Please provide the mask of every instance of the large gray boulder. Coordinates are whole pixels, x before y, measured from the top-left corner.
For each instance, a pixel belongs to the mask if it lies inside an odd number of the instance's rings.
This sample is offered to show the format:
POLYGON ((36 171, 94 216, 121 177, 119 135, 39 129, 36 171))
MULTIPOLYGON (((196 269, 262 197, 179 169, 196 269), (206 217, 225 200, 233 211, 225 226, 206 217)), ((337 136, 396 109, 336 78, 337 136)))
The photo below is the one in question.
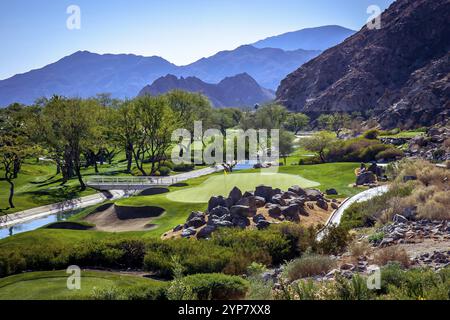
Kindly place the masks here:
POLYGON ((212 197, 211 197, 208 203, 208 212, 209 212, 213 209, 218 206, 228 207, 228 203, 226 199, 222 196, 214 196, 212 197))
POLYGON ((231 208, 231 215, 234 217, 252 217, 256 214, 256 210, 255 209, 248 206, 240 205, 236 205, 232 207, 231 208))
POLYGON ((229 197, 228 197, 231 201, 232 205, 235 205, 242 197, 242 193, 240 189, 236 187, 234 187, 229 194, 229 197))
POLYGON ((358 175, 356 179, 356 185, 360 185, 373 184, 377 182, 377 179, 375 174, 369 171, 367 171, 358 175))
POLYGON ((298 195, 299 196, 305 196, 306 194, 305 190, 300 187, 301 186, 295 185, 288 189, 288 191, 292 192, 298 195))
POLYGON ((190 228, 184 229, 182 232, 181 236, 184 238, 188 238, 196 234, 196 232, 195 228, 191 227, 190 228))
POLYGON ((320 190, 314 189, 305 189, 306 197, 308 201, 316 201, 324 197, 322 192, 320 190))
POLYGON ((226 207, 221 206, 217 206, 210 211, 210 215, 215 215, 215 216, 219 217, 226 216, 224 215, 230 214, 230 210, 226 207))
POLYGON ((186 222, 186 226, 188 227, 192 227, 197 229, 198 228, 206 224, 206 222, 205 217, 195 217, 186 222))
POLYGON ((292 205, 291 205, 282 210, 282 214, 286 219, 287 220, 294 222, 299 222, 300 220, 299 212, 300 210, 300 206, 295 204, 294 204, 292 205))
POLYGON ((280 219, 282 216, 282 210, 280 206, 278 205, 273 205, 273 204, 268 207, 268 212, 269 216, 275 219, 280 219))
POLYGON ((269 201, 274 194, 273 188, 269 186, 266 186, 262 185, 257 187, 256 188, 254 195, 265 199, 265 201, 269 201))
POLYGON ((244 229, 250 226, 250 221, 248 218, 241 216, 234 216, 232 222, 234 226, 244 229))

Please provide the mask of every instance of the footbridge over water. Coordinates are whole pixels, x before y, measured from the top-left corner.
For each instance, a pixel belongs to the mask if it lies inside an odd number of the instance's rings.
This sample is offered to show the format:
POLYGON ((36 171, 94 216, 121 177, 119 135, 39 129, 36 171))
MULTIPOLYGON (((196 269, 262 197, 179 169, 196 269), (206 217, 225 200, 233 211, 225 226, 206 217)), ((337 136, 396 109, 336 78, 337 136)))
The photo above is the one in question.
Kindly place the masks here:
POLYGON ((154 176, 144 177, 117 177, 99 176, 91 177, 86 184, 90 187, 101 191, 114 190, 144 190, 152 188, 167 187, 191 179, 207 175, 224 170, 223 166, 214 166, 193 171, 166 177, 158 177, 154 176))

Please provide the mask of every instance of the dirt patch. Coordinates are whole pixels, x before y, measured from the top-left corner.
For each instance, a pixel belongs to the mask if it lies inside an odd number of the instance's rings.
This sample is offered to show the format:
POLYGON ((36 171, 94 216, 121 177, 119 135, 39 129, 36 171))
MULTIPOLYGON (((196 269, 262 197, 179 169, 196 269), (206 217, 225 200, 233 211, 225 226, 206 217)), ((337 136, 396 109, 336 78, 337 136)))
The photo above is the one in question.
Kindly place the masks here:
POLYGON ((162 215, 165 210, 159 207, 128 207, 109 205, 105 210, 101 211, 98 210, 84 218, 83 220, 96 225, 95 229, 100 231, 115 232, 138 231, 145 231, 153 229, 156 225, 151 224, 151 220, 162 215))
POLYGON ((44 228, 49 229, 53 229, 72 230, 76 230, 81 231, 93 229, 93 226, 86 225, 81 223, 73 222, 58 222, 51 224, 44 228))
POLYGON ((139 192, 139 196, 146 196, 157 195, 167 193, 169 192, 169 189, 165 188, 157 187, 159 188, 151 188, 144 190, 140 193, 139 192))

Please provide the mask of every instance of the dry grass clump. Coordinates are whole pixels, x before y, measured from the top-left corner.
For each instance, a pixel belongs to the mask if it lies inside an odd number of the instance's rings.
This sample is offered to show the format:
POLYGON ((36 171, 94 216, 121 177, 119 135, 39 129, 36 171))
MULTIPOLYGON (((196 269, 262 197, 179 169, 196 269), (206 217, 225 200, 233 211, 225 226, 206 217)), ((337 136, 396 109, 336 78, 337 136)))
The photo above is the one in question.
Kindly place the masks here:
POLYGON ((289 281, 293 281, 307 277, 325 274, 331 270, 335 265, 335 261, 329 257, 324 255, 310 254, 312 255, 307 255, 299 259, 294 260, 286 264, 284 271, 285 275, 289 281))
POLYGON ((388 201, 389 208, 384 211, 380 221, 390 220, 396 214, 403 214, 408 209, 416 212, 418 218, 434 219, 439 220, 450 220, 450 171, 436 166, 424 160, 418 160, 413 162, 409 161, 402 163, 400 173, 393 186, 404 184, 403 179, 404 176, 413 176, 418 177, 416 181, 406 182, 414 187, 410 195, 405 197, 394 197, 388 201))
POLYGON ((357 262, 359 257, 366 256, 370 254, 372 250, 371 246, 370 246, 368 241, 364 240, 365 241, 358 241, 360 242, 355 241, 350 244, 349 247, 349 251, 353 262, 357 262))
POLYGON ((410 264, 411 262, 409 257, 407 253, 404 249, 394 246, 393 247, 389 247, 379 250, 374 256, 374 263, 380 266, 384 266, 390 262, 396 262, 400 263, 403 267, 407 268, 410 264))
POLYGON ((436 193, 425 202, 421 203, 417 206, 417 216, 420 218, 442 220, 450 220, 450 196, 449 191, 441 191, 436 193))

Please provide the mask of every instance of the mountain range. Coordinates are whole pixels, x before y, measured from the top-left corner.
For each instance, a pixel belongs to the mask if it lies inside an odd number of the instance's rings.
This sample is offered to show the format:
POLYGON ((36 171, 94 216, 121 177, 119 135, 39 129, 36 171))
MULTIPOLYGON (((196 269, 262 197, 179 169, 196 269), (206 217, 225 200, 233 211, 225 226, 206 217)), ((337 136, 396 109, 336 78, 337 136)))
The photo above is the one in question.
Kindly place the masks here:
MULTIPOLYGON (((97 54, 86 51, 79 51, 56 62, 39 69, 16 75, 8 79, 0 81, 0 106, 6 106, 11 103, 16 102, 31 104, 38 98, 51 96, 55 94, 71 97, 87 97, 94 96, 99 93, 111 93, 113 97, 122 98, 131 98, 136 96, 144 86, 148 85, 157 79, 168 74, 172 74, 179 77, 196 77, 208 83, 217 83, 227 77, 232 77, 238 74, 246 73, 256 80, 262 87, 275 90, 283 78, 303 64, 320 54, 327 44, 333 44, 336 40, 336 34, 340 34, 342 41, 348 35, 348 29, 337 27, 331 27, 336 32, 331 32, 329 27, 324 27, 328 32, 320 32, 320 28, 316 28, 322 35, 317 41, 317 49, 312 50, 305 50, 300 46, 308 44, 308 39, 303 43, 289 34, 282 35, 275 37, 280 43, 283 48, 277 47, 275 41, 272 48, 265 48, 264 42, 253 45, 244 45, 232 50, 220 52, 210 57, 201 59, 191 64, 184 66, 178 66, 160 57, 146 57, 128 54, 97 54), (290 51, 282 50, 289 43, 290 51), (327 39, 329 33, 331 39, 327 39)), ((312 31, 304 31, 308 34, 312 31)), ((312 49, 314 46, 307 45, 312 49)))
POLYGON ((272 91, 262 88, 252 77, 245 73, 231 77, 227 77, 217 84, 213 84, 207 83, 195 77, 179 78, 173 75, 169 75, 160 78, 150 85, 143 88, 138 96, 147 95, 157 96, 176 89, 192 92, 200 93, 208 97, 212 104, 216 107, 248 107, 257 104, 267 102, 274 99, 276 95, 272 91))
POLYGON ((397 0, 381 15, 381 28, 371 30, 366 27, 340 44, 330 49, 304 65, 284 79, 277 91, 277 99, 291 110, 304 112, 314 116, 320 113, 366 111, 370 110, 384 127, 417 127, 445 121, 450 113, 450 25, 447 20, 450 16, 450 0, 397 0))

